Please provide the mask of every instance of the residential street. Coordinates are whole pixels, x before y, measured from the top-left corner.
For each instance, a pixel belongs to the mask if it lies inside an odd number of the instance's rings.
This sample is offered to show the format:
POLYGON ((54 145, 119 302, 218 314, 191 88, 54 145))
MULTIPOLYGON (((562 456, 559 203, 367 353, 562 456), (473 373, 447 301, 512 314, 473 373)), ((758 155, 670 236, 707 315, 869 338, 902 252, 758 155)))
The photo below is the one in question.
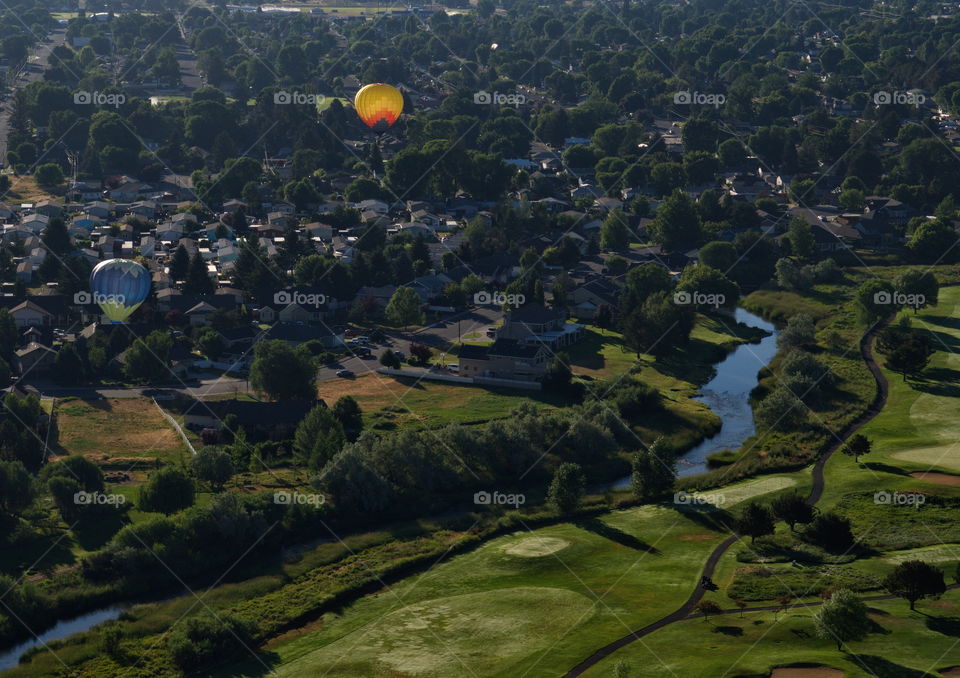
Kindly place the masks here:
MULTIPOLYGON (((14 89, 19 88, 42 78, 43 72, 49 64, 52 51, 56 46, 64 44, 66 37, 65 27, 58 27, 45 40, 32 50, 26 64, 21 72, 17 77, 14 89)), ((9 128, 10 102, 12 98, 13 90, 2 97, 3 104, 0 110, 0 166, 6 165, 7 139, 9 128)))

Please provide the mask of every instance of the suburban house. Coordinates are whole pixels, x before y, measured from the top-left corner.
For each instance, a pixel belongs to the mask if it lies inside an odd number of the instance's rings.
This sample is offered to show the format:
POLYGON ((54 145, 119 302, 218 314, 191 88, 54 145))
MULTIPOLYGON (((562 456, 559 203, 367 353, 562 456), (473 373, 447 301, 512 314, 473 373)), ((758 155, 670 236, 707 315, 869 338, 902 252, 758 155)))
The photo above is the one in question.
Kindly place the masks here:
POLYGON ((508 339, 499 339, 489 347, 466 344, 461 347, 459 358, 459 375, 466 377, 487 377, 527 381, 537 381, 545 374, 551 357, 548 349, 541 344, 528 344, 520 341, 508 339))
POLYGON ((53 368, 56 358, 57 352, 46 346, 36 342, 31 342, 25 347, 16 351, 15 354, 16 370, 18 375, 36 374, 46 372, 53 368))
POLYGON ((583 325, 567 323, 565 311, 547 307, 538 303, 530 303, 506 313, 502 327, 498 328, 495 342, 490 346, 462 345, 459 356, 459 375, 466 377, 487 377, 525 381, 537 381, 546 373, 556 349, 574 343, 582 335, 583 325))

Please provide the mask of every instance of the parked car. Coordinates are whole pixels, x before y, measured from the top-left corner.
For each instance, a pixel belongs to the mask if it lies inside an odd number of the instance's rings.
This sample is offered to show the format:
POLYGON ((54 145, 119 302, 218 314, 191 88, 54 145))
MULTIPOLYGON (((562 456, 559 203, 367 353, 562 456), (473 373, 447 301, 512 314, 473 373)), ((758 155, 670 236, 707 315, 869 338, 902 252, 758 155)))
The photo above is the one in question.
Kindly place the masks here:
POLYGON ((343 369, 336 372, 337 377, 345 378, 349 378, 354 376, 354 372, 348 369, 343 369))

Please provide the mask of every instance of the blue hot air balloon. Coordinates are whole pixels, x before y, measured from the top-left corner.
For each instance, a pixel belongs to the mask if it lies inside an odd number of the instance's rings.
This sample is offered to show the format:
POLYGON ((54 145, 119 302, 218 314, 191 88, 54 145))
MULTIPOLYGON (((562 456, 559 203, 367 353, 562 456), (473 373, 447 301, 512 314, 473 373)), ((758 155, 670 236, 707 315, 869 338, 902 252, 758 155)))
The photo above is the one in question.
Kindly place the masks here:
POLYGON ((92 271, 90 277, 90 286, 94 300, 109 319, 115 323, 122 323, 139 307, 149 294, 151 281, 150 275, 146 268, 134 261, 125 259, 110 259, 99 263, 92 271))

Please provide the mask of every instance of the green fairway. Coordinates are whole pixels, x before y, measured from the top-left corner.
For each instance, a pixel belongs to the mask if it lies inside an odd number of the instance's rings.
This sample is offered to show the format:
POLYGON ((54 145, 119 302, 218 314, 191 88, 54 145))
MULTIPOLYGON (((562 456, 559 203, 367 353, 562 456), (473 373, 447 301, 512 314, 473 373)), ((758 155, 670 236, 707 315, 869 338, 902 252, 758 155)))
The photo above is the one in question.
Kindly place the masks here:
MULTIPOLYGON (((952 590, 941 601, 919 603, 918 609, 927 614, 909 613, 905 601, 868 602, 875 628, 865 641, 847 643, 843 651, 837 651, 835 641, 816 638, 812 621, 813 609, 794 609, 779 615, 769 612, 746 613, 743 618, 737 613, 680 622, 655 633, 605 659, 583 675, 589 678, 607 678, 614 675, 613 668, 617 661, 624 660, 631 666, 630 678, 663 678, 692 677, 767 678, 772 667, 803 663, 834 667, 844 671, 843 678, 934 678, 934 671, 960 664, 960 643, 955 642, 960 611, 960 593, 952 590)), ((716 599, 723 607, 733 607, 721 598, 716 599)))
MULTIPOLYGON (((724 536, 703 527, 670 507, 645 506, 611 513, 601 518, 514 533, 492 540, 476 549, 330 614, 295 638, 282 638, 268 645, 266 659, 281 676, 322 675, 341 677, 404 675, 444 678, 458 675, 482 677, 557 676, 604 642, 671 612, 686 599, 699 577, 704 558, 724 536)), ((251 662, 216 674, 231 677, 260 675, 261 664, 251 662)))
POLYGON ((718 495, 723 498, 716 502, 724 508, 729 508, 746 500, 762 495, 796 486, 798 482, 794 477, 786 476, 771 476, 742 482, 731 485, 715 491, 699 492, 692 493, 694 497, 703 498, 707 500, 718 495))
POLYGON ((564 589, 537 587, 517 587, 434 599, 393 611, 367 626, 280 668, 276 673, 279 677, 324 674, 344 678, 370 674, 370 667, 383 667, 418 676, 457 676, 467 666, 478 675, 494 675, 499 666, 516 662, 532 652, 544 652, 570 628, 593 615, 594 606, 587 596, 564 589))

